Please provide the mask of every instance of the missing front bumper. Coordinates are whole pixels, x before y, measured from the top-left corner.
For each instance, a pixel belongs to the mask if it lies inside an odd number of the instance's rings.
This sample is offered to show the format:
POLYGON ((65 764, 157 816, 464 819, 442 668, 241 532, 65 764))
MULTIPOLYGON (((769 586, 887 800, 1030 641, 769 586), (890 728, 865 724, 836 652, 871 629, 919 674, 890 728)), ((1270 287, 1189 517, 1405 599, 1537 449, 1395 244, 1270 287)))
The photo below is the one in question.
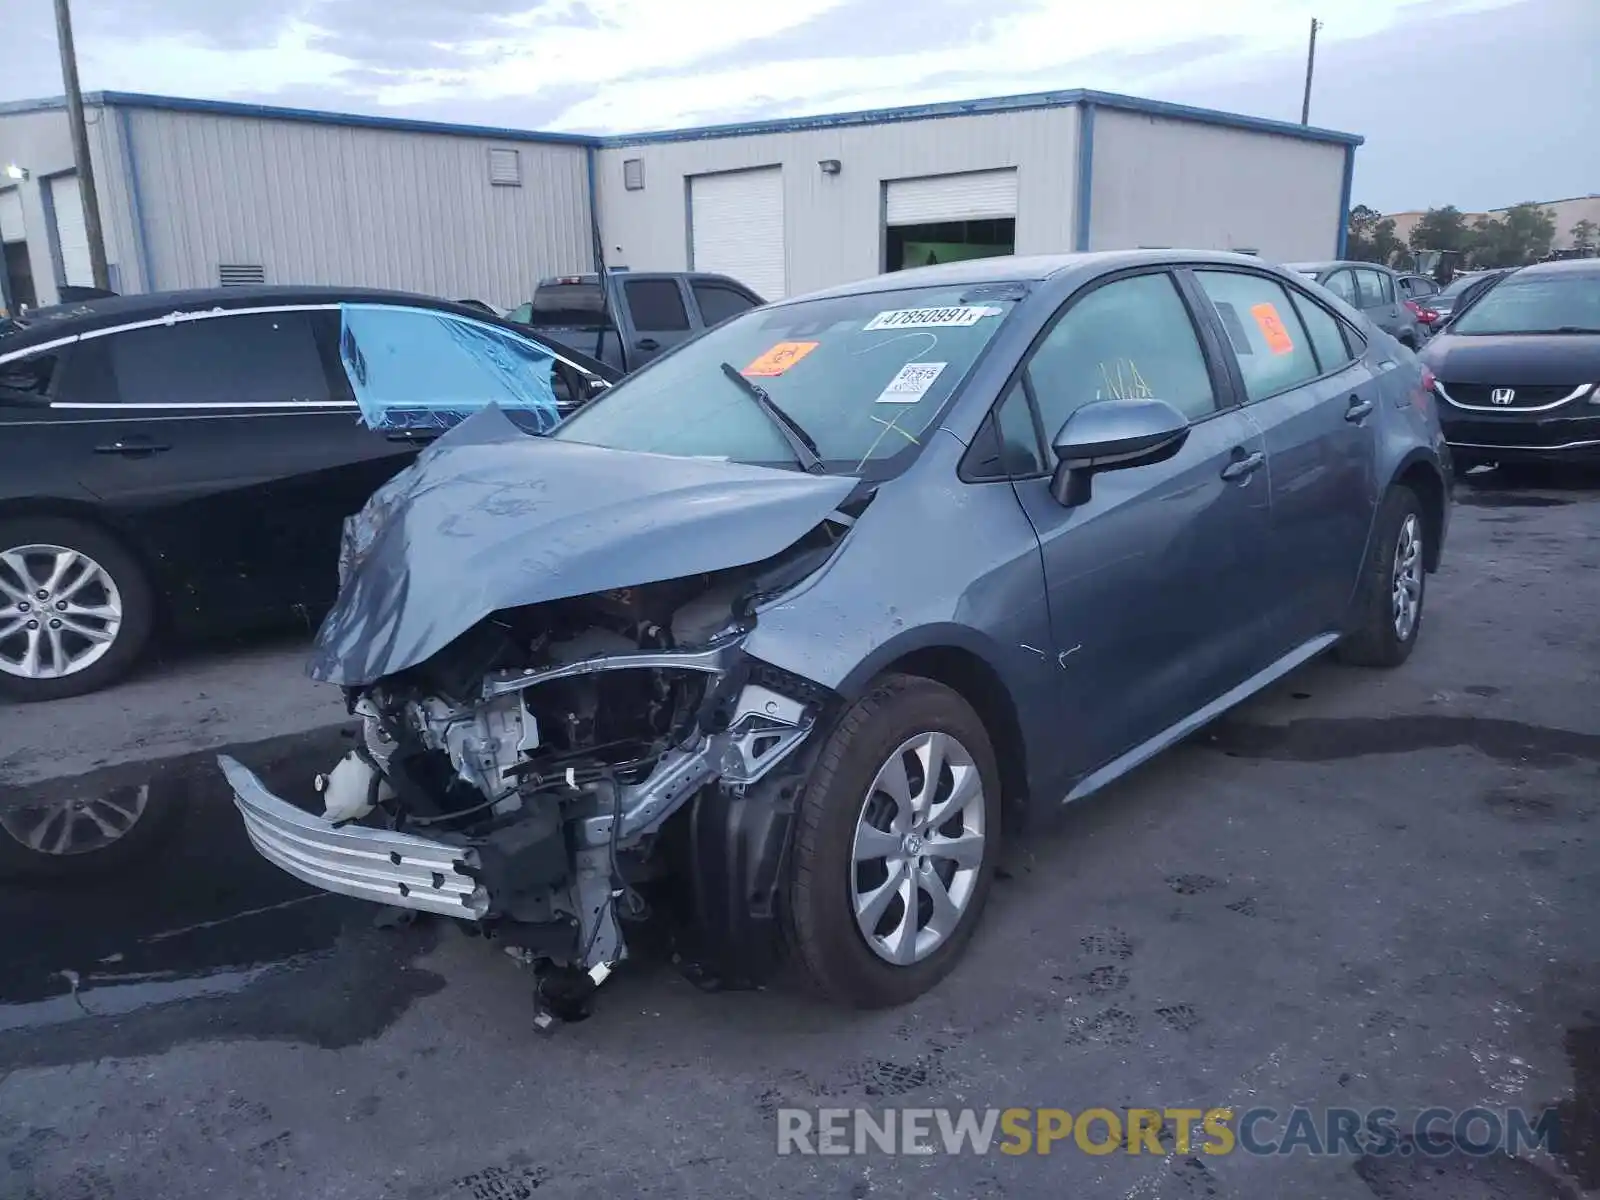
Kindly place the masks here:
POLYGON ((305 882, 328 891, 388 905, 466 919, 480 918, 489 910, 489 893, 467 872, 473 864, 473 850, 411 835, 350 825, 338 827, 273 795, 255 774, 230 756, 218 755, 218 762, 231 788, 252 843, 266 859, 305 882))

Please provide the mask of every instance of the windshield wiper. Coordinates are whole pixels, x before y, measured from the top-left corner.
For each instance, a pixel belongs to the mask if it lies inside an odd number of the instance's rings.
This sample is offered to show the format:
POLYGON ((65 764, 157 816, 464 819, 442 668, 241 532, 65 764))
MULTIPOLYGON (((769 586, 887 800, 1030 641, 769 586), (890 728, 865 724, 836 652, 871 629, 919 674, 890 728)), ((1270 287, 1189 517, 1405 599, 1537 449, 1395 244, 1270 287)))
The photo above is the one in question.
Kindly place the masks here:
POLYGON ((766 390, 743 375, 730 363, 722 362, 721 371, 739 386, 744 393, 750 397, 778 429, 788 444, 799 466, 808 473, 825 475, 826 471, 816 443, 806 430, 777 404, 766 390))

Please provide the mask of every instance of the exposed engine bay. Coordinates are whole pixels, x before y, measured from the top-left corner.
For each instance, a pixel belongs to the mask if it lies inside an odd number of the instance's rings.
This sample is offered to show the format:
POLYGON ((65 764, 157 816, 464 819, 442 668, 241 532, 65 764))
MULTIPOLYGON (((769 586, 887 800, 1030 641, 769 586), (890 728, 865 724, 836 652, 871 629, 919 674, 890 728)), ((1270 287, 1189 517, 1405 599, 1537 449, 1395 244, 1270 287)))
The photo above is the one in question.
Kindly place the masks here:
POLYGON ((597 985, 627 953, 624 925, 647 908, 636 885, 661 870, 663 834, 696 796, 734 802, 790 759, 828 711, 834 695, 825 688, 750 657, 742 648, 763 603, 793 589, 827 562, 853 518, 838 511, 780 554, 749 566, 498 611, 416 666, 345 692, 349 710, 363 721, 355 749, 319 781, 327 823, 347 830, 352 823, 459 847, 458 867, 472 880, 451 894, 443 873, 366 886, 367 899, 465 918, 526 962, 581 974, 597 985))

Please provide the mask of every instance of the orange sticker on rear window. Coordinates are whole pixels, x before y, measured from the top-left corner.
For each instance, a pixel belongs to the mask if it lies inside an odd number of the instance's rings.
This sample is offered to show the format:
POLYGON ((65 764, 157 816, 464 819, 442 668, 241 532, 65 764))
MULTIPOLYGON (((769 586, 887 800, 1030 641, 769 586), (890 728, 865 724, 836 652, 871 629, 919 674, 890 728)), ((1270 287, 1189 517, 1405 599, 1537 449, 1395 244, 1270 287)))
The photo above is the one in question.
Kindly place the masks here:
POLYGON ((781 375, 814 350, 820 343, 813 341, 789 341, 777 343, 742 370, 742 374, 747 376, 772 377, 781 375))
POLYGON ((1294 343, 1274 305, 1270 303, 1260 303, 1251 307, 1250 312, 1263 334, 1268 347, 1273 354, 1282 354, 1293 353, 1294 343))

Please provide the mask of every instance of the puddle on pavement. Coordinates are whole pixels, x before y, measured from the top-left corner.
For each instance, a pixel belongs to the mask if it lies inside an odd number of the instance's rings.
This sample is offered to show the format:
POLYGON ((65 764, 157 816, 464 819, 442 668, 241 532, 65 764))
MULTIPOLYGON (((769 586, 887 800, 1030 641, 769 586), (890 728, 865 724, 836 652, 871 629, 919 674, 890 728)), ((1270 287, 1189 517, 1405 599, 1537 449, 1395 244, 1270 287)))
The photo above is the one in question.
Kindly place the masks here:
POLYGON ((1600 735, 1534 725, 1517 721, 1469 716, 1418 715, 1377 718, 1313 718, 1293 720, 1281 725, 1257 725, 1223 719, 1198 744, 1238 758, 1304 762, 1327 762, 1373 755, 1459 747, 1470 748, 1503 762, 1538 767, 1560 767, 1579 759, 1600 763, 1600 735))
POLYGON ((271 1037, 340 1046, 376 1035, 415 999, 443 985, 437 977, 410 964, 432 944, 436 932, 425 926, 397 933, 373 930, 375 907, 312 890, 260 857, 251 846, 214 760, 218 751, 234 754, 287 799, 309 799, 312 776, 344 751, 346 732, 335 728, 113 768, 26 788, 0 788, 0 805, 24 806, 66 794, 95 795, 144 783, 170 826, 134 860, 103 877, 56 880, 0 880, 0 922, 8 932, 0 945, 0 1071, 26 1063, 74 1061, 103 1054, 145 1053, 196 1037, 271 1037))

